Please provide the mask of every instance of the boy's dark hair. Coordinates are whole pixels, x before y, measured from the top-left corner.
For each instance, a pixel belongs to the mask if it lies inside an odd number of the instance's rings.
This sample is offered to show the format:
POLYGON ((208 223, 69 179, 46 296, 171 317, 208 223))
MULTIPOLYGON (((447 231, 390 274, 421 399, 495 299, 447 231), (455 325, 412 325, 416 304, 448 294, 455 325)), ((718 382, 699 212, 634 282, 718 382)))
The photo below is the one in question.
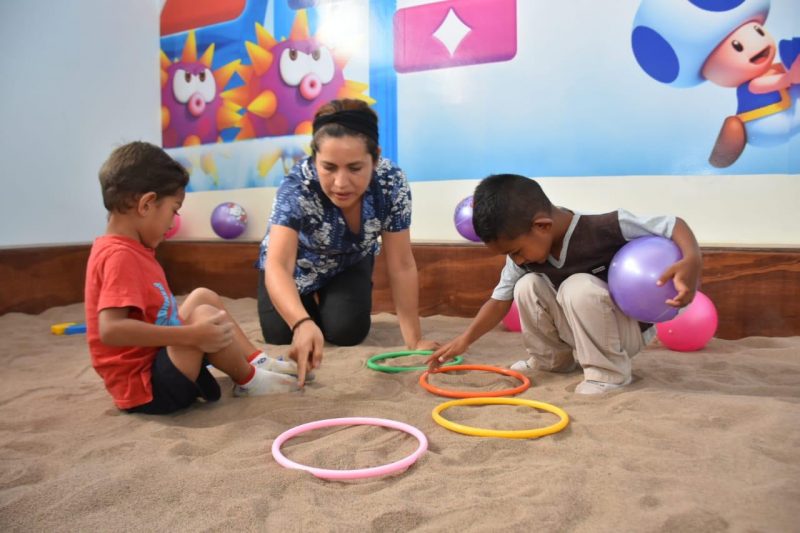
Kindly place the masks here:
POLYGON ((551 213, 552 204, 537 182, 527 177, 511 174, 490 175, 482 180, 476 188, 473 197, 473 224, 476 235, 484 242, 492 242, 500 239, 513 239, 530 231, 533 218, 538 213, 551 213))
POLYGON ((109 212, 115 211, 123 213, 133 206, 139 197, 148 192, 155 192, 158 198, 175 194, 181 189, 185 188, 189 181, 189 175, 186 169, 171 157, 161 148, 146 142, 137 141, 120 146, 113 151, 100 169, 99 175, 104 205, 109 212))

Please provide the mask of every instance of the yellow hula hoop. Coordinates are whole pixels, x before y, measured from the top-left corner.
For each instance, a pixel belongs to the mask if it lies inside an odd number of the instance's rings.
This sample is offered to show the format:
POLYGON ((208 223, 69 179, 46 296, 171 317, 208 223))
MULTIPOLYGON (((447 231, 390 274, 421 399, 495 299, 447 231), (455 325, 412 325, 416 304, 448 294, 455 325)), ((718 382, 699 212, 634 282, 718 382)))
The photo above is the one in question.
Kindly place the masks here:
POLYGON ((559 432, 569 424, 569 416, 565 411, 553 405, 538 401, 514 398, 493 398, 489 397, 485 398, 476 397, 454 400, 445 402, 435 407, 432 412, 433 420, 443 427, 452 431, 472 436, 505 438, 528 439, 537 438, 559 432), (445 419, 439 414, 450 407, 468 405, 490 405, 488 404, 523 405, 549 412, 559 416, 560 420, 554 424, 546 427, 527 430, 495 430, 472 427, 456 423, 445 419))

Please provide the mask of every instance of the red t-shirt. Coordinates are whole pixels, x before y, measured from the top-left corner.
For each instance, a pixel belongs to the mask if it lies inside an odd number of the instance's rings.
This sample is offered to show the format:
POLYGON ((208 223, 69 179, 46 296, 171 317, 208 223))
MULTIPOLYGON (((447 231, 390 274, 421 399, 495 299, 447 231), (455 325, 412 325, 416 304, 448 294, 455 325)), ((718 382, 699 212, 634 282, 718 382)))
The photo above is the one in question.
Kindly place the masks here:
POLYGON ((129 238, 116 235, 105 235, 96 239, 92 247, 87 266, 85 293, 85 306, 88 342, 93 366, 103 380, 117 407, 127 409, 152 401, 151 370, 158 347, 108 346, 100 340, 98 322, 99 312, 108 308, 130 308, 129 318, 160 325, 181 325, 177 305, 166 281, 165 273, 155 258, 154 250, 147 248, 139 242, 129 238))

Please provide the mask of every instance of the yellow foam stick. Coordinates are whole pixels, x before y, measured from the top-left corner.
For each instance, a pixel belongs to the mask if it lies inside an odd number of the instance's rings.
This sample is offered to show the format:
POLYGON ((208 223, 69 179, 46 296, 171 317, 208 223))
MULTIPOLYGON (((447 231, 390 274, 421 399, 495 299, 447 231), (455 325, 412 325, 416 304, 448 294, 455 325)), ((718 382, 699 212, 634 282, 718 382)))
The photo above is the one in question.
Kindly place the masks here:
POLYGON ((52 325, 50 329, 52 334, 59 335, 64 335, 65 330, 70 326, 76 325, 76 322, 67 322, 65 323, 60 323, 52 325))

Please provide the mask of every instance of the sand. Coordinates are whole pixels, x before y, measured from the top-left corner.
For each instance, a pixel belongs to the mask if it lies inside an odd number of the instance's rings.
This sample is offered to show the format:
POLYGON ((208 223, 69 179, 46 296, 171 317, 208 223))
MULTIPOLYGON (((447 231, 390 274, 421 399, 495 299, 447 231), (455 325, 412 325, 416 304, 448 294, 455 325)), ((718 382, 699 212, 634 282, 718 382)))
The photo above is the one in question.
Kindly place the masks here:
MULTIPOLYGON (((517 397, 552 403, 570 413, 571 424, 558 434, 530 440, 471 437, 449 431, 433 422, 430 410, 447 399, 428 393, 417 384, 418 373, 387 374, 364 367, 369 356, 403 348, 394 315, 374 315, 372 332, 362 345, 352 348, 328 347, 315 383, 298 393, 244 399, 231 397, 231 380, 220 374, 224 398, 169 416, 127 415, 116 410, 90 363, 84 335, 55 336, 48 333, 51 323, 82 320, 82 304, 50 309, 37 316, 12 313, 0 317, 0 336, 3 340, 0 398, 0 531, 533 531, 800 531, 800 337, 714 340, 700 353, 675 353, 654 344, 634 359, 634 384, 601 398, 583 398, 572 393, 582 374, 531 373, 532 387, 517 397), (277 465, 269 450, 274 438, 285 430, 312 420, 351 416, 388 418, 412 424, 427 434, 430 449, 405 473, 362 481, 333 482, 277 465)), ((364 468, 398 460, 414 450, 417 442, 404 432, 361 426, 314 431, 286 442, 283 453, 296 462, 324 468, 364 468)), ((555 416, 521 406, 452 407, 443 414, 450 420, 473 426, 498 429, 528 429, 553 424, 555 416)), ((497 328, 471 347, 467 362, 504 366, 525 357, 519 335, 497 328)), ((487 372, 435 375, 430 382, 444 388, 483 390, 513 387, 516 381, 487 372)), ((422 320, 428 338, 445 341, 465 328, 468 319, 434 316, 422 320)), ((231 313, 257 342, 260 338, 254 299, 225 300, 231 313)), ((267 346, 270 355, 284 355, 286 347, 267 346)), ((394 364, 419 364, 422 358, 403 358, 394 364)))

